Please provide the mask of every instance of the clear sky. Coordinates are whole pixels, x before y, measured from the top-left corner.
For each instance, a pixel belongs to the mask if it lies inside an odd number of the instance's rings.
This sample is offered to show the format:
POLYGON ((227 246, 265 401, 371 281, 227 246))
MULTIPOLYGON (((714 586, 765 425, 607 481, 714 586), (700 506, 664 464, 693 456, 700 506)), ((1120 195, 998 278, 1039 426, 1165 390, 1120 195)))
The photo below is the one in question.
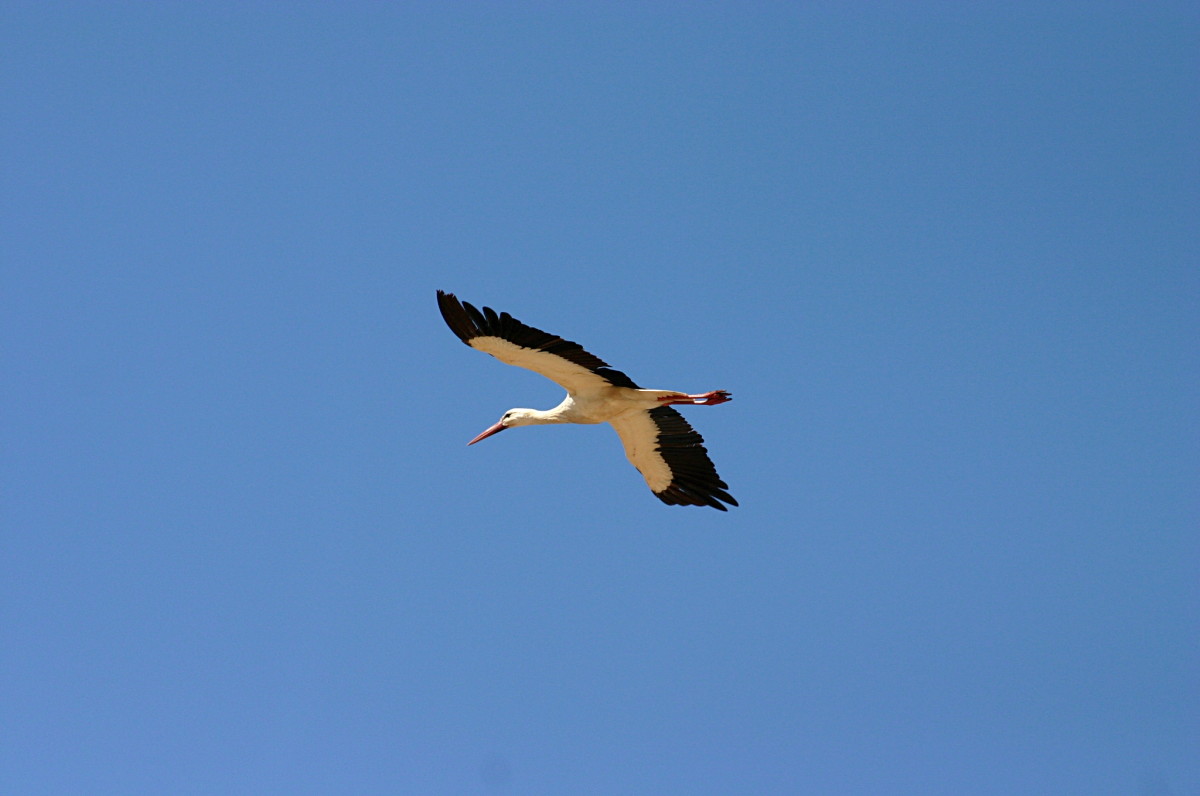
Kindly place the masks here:
POLYGON ((1184 3, 5 3, 0 6, 0 716, 0 791, 9 794, 1200 794, 1200 6, 1184 3), (609 427, 530 427, 464 446, 511 406, 552 407, 559 387, 462 346, 437 315, 437 288, 580 342, 647 387, 732 391, 732 404, 685 409, 742 506, 729 512, 663 506, 645 487, 609 427))

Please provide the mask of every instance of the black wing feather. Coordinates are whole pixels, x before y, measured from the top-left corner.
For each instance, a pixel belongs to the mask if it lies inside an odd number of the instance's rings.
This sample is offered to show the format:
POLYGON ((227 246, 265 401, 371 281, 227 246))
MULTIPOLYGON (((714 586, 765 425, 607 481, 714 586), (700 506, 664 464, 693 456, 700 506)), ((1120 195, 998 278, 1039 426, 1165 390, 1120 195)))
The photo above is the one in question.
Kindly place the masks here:
POLYGON ((649 415, 659 430, 657 450, 672 472, 672 482, 666 489, 653 493, 667 505, 681 505, 709 506, 724 511, 728 510, 720 501, 738 507, 737 501, 727 491, 729 487, 719 476, 703 444, 703 437, 691 427, 679 412, 666 406, 649 410, 649 415))
POLYGON ((514 318, 506 312, 497 314, 492 308, 484 307, 481 311, 469 303, 461 301, 453 294, 439 290, 437 294, 439 309, 448 327, 466 344, 476 337, 487 336, 497 337, 522 347, 551 353, 600 375, 615 386, 637 388, 636 384, 625 374, 608 366, 603 360, 588 352, 576 343, 527 325, 514 318))

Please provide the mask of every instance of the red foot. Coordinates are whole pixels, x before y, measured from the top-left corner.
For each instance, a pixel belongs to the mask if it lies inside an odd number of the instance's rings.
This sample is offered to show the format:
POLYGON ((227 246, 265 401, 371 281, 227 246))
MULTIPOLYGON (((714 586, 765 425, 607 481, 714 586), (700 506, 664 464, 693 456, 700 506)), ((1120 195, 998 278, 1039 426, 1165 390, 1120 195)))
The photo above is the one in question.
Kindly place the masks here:
POLYGON ((723 390, 715 390, 707 393, 691 395, 683 394, 671 396, 663 396, 657 399, 665 405, 678 405, 682 404, 699 405, 717 405, 732 400, 731 394, 723 390))

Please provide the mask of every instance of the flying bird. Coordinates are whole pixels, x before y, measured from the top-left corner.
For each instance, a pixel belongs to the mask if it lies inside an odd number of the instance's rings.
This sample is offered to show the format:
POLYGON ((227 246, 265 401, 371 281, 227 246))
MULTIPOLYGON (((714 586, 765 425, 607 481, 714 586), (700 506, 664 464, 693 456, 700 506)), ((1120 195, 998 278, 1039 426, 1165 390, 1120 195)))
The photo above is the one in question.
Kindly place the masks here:
POLYGON ((731 400, 730 392, 719 390, 698 394, 639 388, 627 375, 612 368, 578 344, 527 325, 507 314, 485 307, 481 310, 439 289, 437 295, 440 311, 449 328, 466 344, 509 364, 535 371, 567 389, 567 396, 556 408, 545 410, 518 408, 508 410, 499 421, 468 442, 469 446, 508 428, 527 425, 569 423, 587 424, 610 423, 621 439, 627 458, 641 473, 652 492, 667 505, 708 506, 726 512, 725 504, 738 505, 717 473, 700 436, 671 405, 717 405, 731 400))

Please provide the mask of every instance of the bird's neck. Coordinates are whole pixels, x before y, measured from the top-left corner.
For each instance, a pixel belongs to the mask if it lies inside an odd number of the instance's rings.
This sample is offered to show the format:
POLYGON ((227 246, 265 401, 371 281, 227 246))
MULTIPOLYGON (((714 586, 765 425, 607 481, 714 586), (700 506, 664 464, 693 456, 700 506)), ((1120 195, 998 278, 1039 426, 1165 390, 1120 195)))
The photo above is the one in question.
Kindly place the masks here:
POLYGON ((563 406, 548 410, 524 409, 514 410, 519 413, 511 418, 510 425, 514 426, 529 425, 554 424, 568 422, 564 415, 563 406))

